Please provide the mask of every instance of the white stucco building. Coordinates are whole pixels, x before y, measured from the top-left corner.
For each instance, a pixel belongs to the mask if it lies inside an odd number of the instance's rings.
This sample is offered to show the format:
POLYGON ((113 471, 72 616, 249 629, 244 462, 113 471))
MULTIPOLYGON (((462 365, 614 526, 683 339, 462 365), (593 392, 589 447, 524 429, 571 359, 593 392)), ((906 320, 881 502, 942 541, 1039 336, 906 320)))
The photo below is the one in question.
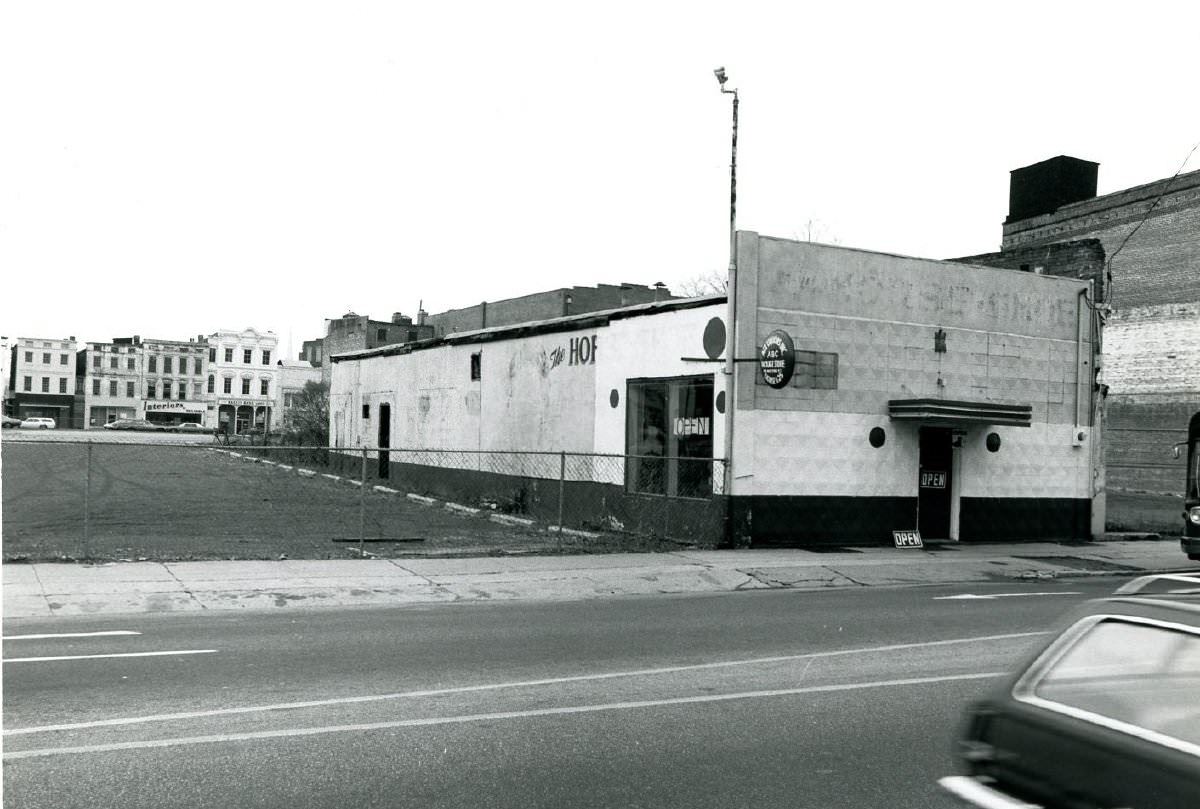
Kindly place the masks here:
POLYGON ((928 539, 963 540, 1085 538, 1103 529, 1103 473, 1094 424, 1099 405, 1093 383, 1100 324, 1091 311, 1091 283, 778 239, 742 231, 738 236, 734 384, 724 370, 729 334, 726 297, 670 301, 462 333, 415 343, 336 355, 332 359, 330 444, 342 448, 370 447, 371 470, 410 489, 448 496, 486 495, 543 517, 557 511, 560 470, 568 469, 560 494, 588 504, 590 524, 638 524, 646 514, 666 514, 701 540, 741 545, 890 544, 893 531, 918 529, 928 539))
POLYGON ((247 328, 239 330, 222 328, 208 337, 208 357, 205 392, 210 395, 217 416, 213 426, 220 430, 241 433, 251 428, 270 429, 274 426, 275 397, 278 389, 278 337, 272 332, 247 328))

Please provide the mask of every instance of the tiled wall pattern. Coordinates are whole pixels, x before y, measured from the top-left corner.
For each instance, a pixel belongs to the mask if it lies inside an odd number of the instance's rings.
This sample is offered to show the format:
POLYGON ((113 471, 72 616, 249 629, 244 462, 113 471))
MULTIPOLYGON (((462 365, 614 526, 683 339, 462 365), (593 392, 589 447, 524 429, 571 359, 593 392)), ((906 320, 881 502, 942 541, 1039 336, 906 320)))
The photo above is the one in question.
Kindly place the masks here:
POLYGON ((741 356, 752 356, 759 342, 775 328, 791 334, 798 350, 838 353, 837 390, 816 390, 790 385, 779 391, 762 384, 755 365, 739 366, 734 494, 915 496, 919 458, 917 425, 889 421, 889 399, 927 398, 1032 405, 1032 428, 971 425, 958 452, 963 467, 960 496, 1090 498, 1093 493, 1092 432, 1074 442, 1075 426, 1092 422, 1092 315, 1078 300, 1086 282, 979 268, 757 237, 747 232, 740 236, 738 301, 741 356), (884 427, 889 440, 878 450, 866 440, 872 426, 884 427), (1002 435, 1000 452, 987 453, 983 440, 990 431, 1002 435), (945 352, 935 351, 937 331, 944 332, 945 352))
MULTIPOLYGON (((828 412, 760 411, 739 414, 737 428, 749 435, 750 450, 738 458, 737 471, 741 494, 789 496, 917 497, 918 491, 918 426, 889 420, 886 416, 828 412), (883 447, 873 448, 867 438, 873 427, 885 429, 886 439, 883 447)), ((1091 476, 1090 446, 1072 447, 1072 425, 1035 424, 1032 428, 980 426, 966 427, 956 465, 960 497, 1082 498, 1090 496, 1091 476), (999 451, 988 452, 985 437, 993 432, 1002 437, 999 451)))

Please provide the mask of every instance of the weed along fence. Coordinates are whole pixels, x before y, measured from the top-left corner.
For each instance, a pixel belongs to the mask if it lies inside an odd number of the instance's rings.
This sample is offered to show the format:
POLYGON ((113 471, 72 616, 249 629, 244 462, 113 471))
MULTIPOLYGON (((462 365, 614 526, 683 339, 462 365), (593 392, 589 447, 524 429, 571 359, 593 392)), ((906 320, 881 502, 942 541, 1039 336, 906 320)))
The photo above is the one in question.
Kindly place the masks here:
POLYGON ((721 542, 725 531, 724 462, 714 459, 557 452, 511 452, 381 448, 329 449, 329 464, 341 474, 357 476, 365 483, 382 483, 395 490, 457 502, 467 506, 528 519, 552 529, 632 533, 715 547, 721 542))
POLYGON ((135 560, 338 558, 452 552, 575 552, 656 549, 693 545, 716 548, 725 534, 722 463, 701 459, 550 453, 517 453, 219 444, 208 438, 161 436, 141 440, 104 434, 84 441, 35 436, 3 441, 3 547, 5 561, 62 559, 135 560))

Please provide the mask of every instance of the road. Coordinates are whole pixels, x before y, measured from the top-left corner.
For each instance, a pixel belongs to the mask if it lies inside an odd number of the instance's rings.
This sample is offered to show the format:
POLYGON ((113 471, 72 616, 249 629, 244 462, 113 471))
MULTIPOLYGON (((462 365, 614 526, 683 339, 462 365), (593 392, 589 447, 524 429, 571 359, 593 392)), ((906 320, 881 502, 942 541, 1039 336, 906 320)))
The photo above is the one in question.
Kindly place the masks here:
POLYGON ((24 807, 449 807, 922 807, 954 807, 935 787, 935 778, 953 770, 953 739, 963 707, 1021 659, 1071 604, 1116 587, 1115 579, 1074 582, 812 592, 779 591, 562 603, 481 603, 398 609, 6 621, 4 649, 4 785, 7 805, 24 807), (946 598, 1005 593, 1006 599, 946 598))

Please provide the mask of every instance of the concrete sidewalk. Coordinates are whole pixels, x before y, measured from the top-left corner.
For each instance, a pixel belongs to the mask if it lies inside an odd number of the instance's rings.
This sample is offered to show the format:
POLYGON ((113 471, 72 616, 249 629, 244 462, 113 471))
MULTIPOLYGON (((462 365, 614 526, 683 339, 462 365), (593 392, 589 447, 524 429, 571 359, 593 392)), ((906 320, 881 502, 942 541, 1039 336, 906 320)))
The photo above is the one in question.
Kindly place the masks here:
POLYGON ((922 550, 875 547, 827 552, 800 549, 700 551, 649 554, 352 560, 75 564, 3 564, 3 617, 14 618, 208 610, 241 610, 346 606, 377 606, 491 600, 579 600, 617 596, 677 593, 712 593, 771 588, 808 589, 1036 580, 1198 569, 1181 553, 1177 539, 1074 544, 1034 543, 935 546, 922 550))

